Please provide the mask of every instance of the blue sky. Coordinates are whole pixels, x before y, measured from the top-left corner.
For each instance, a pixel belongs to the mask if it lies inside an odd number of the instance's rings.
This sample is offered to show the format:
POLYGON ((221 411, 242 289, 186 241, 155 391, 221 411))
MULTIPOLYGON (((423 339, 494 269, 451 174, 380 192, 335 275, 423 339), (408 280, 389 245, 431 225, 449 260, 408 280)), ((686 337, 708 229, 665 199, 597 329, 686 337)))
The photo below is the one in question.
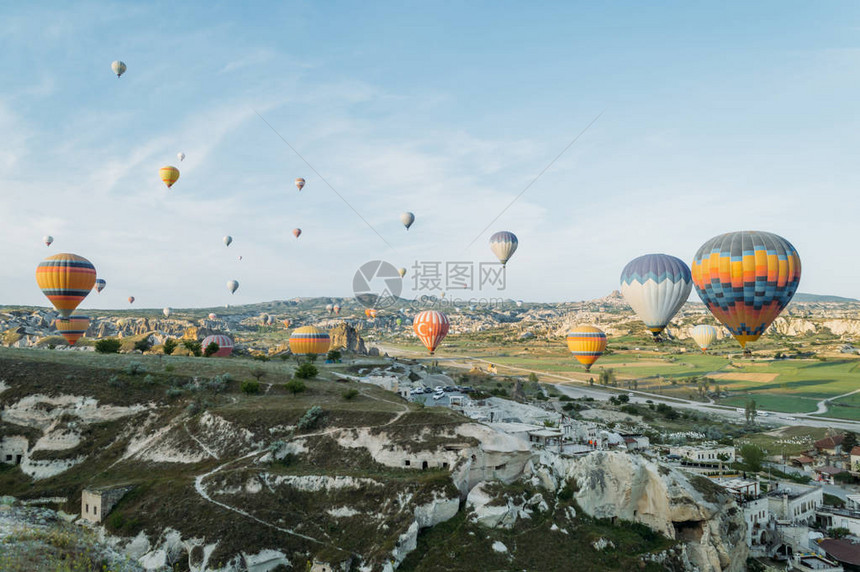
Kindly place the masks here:
POLYGON ((379 259, 410 268, 415 261, 492 261, 487 239, 496 230, 511 230, 521 241, 508 267, 507 290, 450 294, 550 301, 589 299, 617 289, 619 273, 628 260, 647 252, 665 252, 689 261, 702 242, 719 233, 750 228, 778 233, 796 245, 804 264, 800 291, 860 297, 860 270, 853 262, 857 223, 860 6, 854 3, 746 2, 702 3, 501 2, 367 3, 155 3, 147 5, 89 2, 4 5, 0 22, 0 265, 0 304, 45 304, 34 278, 35 265, 47 254, 70 251, 90 258, 109 285, 101 295, 92 294, 80 308, 124 308, 130 294, 140 307, 224 305, 314 295, 351 296, 353 273, 366 260, 379 259), (602 117, 504 214, 469 248, 468 244, 599 113, 602 117), (386 240, 382 240, 255 114, 260 113, 386 240), (170 192, 159 182, 158 168, 177 164, 182 176, 170 192), (400 211, 413 210, 418 220, 407 234, 398 222, 400 211), (109 70, 113 59, 125 60, 129 71, 118 81, 109 70), (308 179, 301 194, 291 184, 297 175, 308 179), (232 297, 224 285, 232 278, 242 285, 232 297), (49 250, 40 241, 45 233, 56 237, 49 250), (229 249, 220 242, 225 233, 235 238, 229 249), (290 235, 294 226, 304 229, 299 241, 290 235))

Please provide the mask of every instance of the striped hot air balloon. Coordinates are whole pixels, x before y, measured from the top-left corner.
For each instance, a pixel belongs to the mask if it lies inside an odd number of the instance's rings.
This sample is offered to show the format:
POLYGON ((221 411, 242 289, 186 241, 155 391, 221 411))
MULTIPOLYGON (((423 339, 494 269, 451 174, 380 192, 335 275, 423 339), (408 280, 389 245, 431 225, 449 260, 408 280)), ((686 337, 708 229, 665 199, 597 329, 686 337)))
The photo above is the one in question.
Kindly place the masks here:
POLYGON ((179 171, 176 167, 170 166, 165 166, 160 169, 159 173, 161 180, 165 183, 168 188, 171 188, 173 184, 177 181, 180 175, 179 171))
POLYGON ((134 303, 135 299, 135 297, 133 296, 129 296, 128 299, 127 299, 130 304, 134 303))
POLYGON ((431 356, 448 333, 450 324, 449 320, 445 314, 441 312, 433 310, 425 310, 416 315, 413 321, 413 330, 428 350, 431 356))
POLYGON ((335 315, 339 315, 341 309, 340 305, 336 304, 333 306, 333 310, 335 314, 335 315))
POLYGON ((306 183, 305 179, 300 177, 296 178, 294 182, 296 187, 300 191, 302 190, 306 183))
POLYGON ((518 239, 513 233, 506 231, 501 231, 492 235, 489 242, 492 251, 504 267, 507 262, 514 254, 518 247, 518 239))
POLYGON ((232 354, 234 346, 232 339, 224 335, 210 335, 203 339, 201 346, 204 350, 213 342, 217 344, 219 348, 212 356, 219 357, 226 357, 232 354))
POLYGON ((114 74, 119 78, 125 73, 127 69, 127 65, 123 62, 118 60, 112 62, 111 67, 114 74))
POLYGON ((415 217, 413 213, 408 211, 404 212, 400 215, 400 222, 406 227, 407 232, 415 220, 415 217))
POLYGON ((708 348, 717 338, 717 330, 714 326, 701 324, 693 327, 690 331, 691 336, 704 353, 708 348))
POLYGON ((82 337, 86 332, 89 326, 90 318, 86 316, 77 315, 73 315, 68 318, 57 318, 55 321, 55 326, 58 331, 65 339, 70 346, 75 345, 76 341, 82 337))
POLYGON ((96 279, 95 283, 95 287, 98 293, 99 293, 105 289, 106 285, 106 281, 103 279, 96 279))
POLYGON ((692 282, 690 270, 684 262, 678 258, 664 254, 648 254, 634 259, 625 266, 620 277, 621 292, 625 299, 656 339, 687 300, 692 288, 692 282))
POLYGON ((36 270, 36 281, 41 290, 63 317, 67 319, 94 287, 96 279, 96 269, 90 261, 80 256, 69 253, 61 253, 44 259, 38 266, 36 270))
POLYGON ((732 334, 743 348, 747 343, 758 339, 787 305, 797 291, 801 274, 801 261, 796 249, 785 239, 775 234, 757 231, 740 231, 717 236, 707 241, 696 253, 691 268, 692 277, 697 293, 711 312, 732 334))
POLYGON ((302 230, 299 228, 295 228, 292 230, 292 234, 293 234, 295 238, 300 238, 298 237, 302 234, 302 230))
POLYGON ((323 354, 327 352, 330 346, 330 335, 325 331, 313 326, 304 326, 294 330, 290 336, 289 343, 290 349, 293 354, 301 355, 310 354, 323 354))
POLYGON ((212 313, 208 314, 208 319, 211 320, 215 320, 217 319, 217 315, 215 313, 212 313))
POLYGON ((585 366, 587 372, 590 368, 603 353, 607 344, 607 339, 605 333, 597 327, 587 325, 585 326, 580 326, 571 331, 567 335, 567 344, 569 349, 573 355, 579 362, 585 366))

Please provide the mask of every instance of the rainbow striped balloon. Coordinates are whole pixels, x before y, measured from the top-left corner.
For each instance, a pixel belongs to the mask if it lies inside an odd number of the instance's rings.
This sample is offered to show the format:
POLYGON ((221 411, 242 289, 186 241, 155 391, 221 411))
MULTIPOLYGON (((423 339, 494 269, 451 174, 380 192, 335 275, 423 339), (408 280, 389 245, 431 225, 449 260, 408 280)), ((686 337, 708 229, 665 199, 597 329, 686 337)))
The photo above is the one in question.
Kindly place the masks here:
POLYGON ((57 318, 55 321, 55 326, 60 334, 64 337, 70 346, 75 345, 76 341, 85 335, 90 323, 90 318, 86 316, 77 315, 73 315, 69 318, 57 318))
POLYGON ((787 305, 797 291, 801 273, 800 257, 791 243, 776 234, 757 231, 740 231, 717 236, 707 241, 697 252, 691 266, 692 277, 697 293, 714 316, 727 327, 743 348, 748 342, 757 340, 787 305))
POLYGON ((301 355, 310 354, 325 354, 329 349, 331 341, 329 334, 325 331, 313 326, 304 326, 294 330, 290 336, 289 343, 290 349, 293 354, 301 355))
POLYGON ((448 333, 450 324, 449 320, 445 314, 441 312, 433 310, 425 310, 416 315, 413 321, 413 329, 415 333, 421 340, 432 356, 435 350, 448 333))
POLYGON ((585 325, 587 326, 580 326, 571 331, 567 335, 567 344, 569 349, 573 355, 579 362, 585 366, 587 372, 590 368, 603 353, 607 344, 607 339, 605 333, 597 327, 585 325))
POLYGON ((69 318, 73 312, 93 288, 96 280, 96 269, 90 261, 80 256, 69 253, 61 253, 44 259, 38 266, 36 270, 36 276, 37 284, 45 295, 64 318, 69 318))

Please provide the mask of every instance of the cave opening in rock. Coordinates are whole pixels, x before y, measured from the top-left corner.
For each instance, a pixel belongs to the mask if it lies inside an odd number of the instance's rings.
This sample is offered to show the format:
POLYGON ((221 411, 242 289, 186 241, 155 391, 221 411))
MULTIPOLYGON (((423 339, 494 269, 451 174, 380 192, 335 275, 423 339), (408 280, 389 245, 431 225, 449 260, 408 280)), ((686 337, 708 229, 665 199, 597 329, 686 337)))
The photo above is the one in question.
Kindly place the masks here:
POLYGON ((688 521, 677 521, 673 523, 676 539, 688 542, 692 541, 696 542, 700 541, 703 535, 703 530, 704 522, 699 520, 692 520, 688 521))

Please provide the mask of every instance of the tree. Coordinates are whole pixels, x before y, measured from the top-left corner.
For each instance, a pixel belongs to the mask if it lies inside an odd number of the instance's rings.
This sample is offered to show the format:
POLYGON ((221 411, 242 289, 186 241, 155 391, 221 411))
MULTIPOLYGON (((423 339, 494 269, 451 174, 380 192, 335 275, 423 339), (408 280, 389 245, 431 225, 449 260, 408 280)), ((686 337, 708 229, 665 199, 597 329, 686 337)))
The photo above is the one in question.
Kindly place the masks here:
POLYGON ((592 377, 590 377, 588 382, 590 386, 593 386, 594 384, 594 378, 592 377))
POLYGON ((538 377, 534 372, 530 372, 528 378, 529 382, 536 383, 538 382, 538 377))
POLYGON ((754 424, 757 413, 756 408, 756 404, 755 400, 750 399, 747 403, 745 409, 745 416, 747 424, 754 424))
POLYGON ((310 379, 316 377, 318 374, 318 368, 310 363, 304 363, 297 369, 295 373, 295 377, 302 379, 310 379))
POLYGON ((842 445, 842 451, 847 454, 850 454, 852 448, 857 446, 857 435, 854 433, 849 431, 844 434, 842 445))
POLYGON ((204 357, 210 357, 219 351, 220 347, 215 341, 209 343, 206 347, 203 352, 204 357))
POLYGON ((95 345, 96 352, 105 354, 110 353, 118 353, 121 347, 122 343, 119 339, 113 338, 105 338, 107 339, 98 340, 95 345))
POLYGON ((327 354, 327 360, 328 360, 336 362, 340 360, 342 356, 341 352, 337 350, 330 350, 327 354))
POLYGON ((740 452, 746 470, 753 472, 759 472, 762 468, 762 463, 765 457, 764 451, 758 446, 751 444, 746 444, 741 447, 740 452))
POLYGON ((342 397, 346 400, 351 400, 355 398, 359 393, 359 392, 356 388, 351 388, 342 393, 342 397))
POLYGON ((200 357, 202 354, 202 346, 201 342, 194 340, 183 340, 183 346, 195 356, 200 357))
POLYGON ((255 380, 246 380, 241 383, 241 389, 244 393, 249 394, 255 394, 259 393, 259 383, 255 380))
POLYGON ((163 344, 163 353, 166 355, 171 355, 177 346, 177 342, 171 338, 167 338, 163 344))
POLYGON ((285 389, 294 395, 298 393, 306 391, 306 386, 304 382, 298 379, 293 379, 285 384, 285 389))
POLYGON ((259 382, 260 379, 266 375, 266 371, 264 370, 260 367, 256 367, 251 371, 251 375, 259 382))
POLYGON ((135 342, 134 345, 134 349, 143 352, 141 353, 148 351, 151 347, 151 342, 149 336, 135 342))

